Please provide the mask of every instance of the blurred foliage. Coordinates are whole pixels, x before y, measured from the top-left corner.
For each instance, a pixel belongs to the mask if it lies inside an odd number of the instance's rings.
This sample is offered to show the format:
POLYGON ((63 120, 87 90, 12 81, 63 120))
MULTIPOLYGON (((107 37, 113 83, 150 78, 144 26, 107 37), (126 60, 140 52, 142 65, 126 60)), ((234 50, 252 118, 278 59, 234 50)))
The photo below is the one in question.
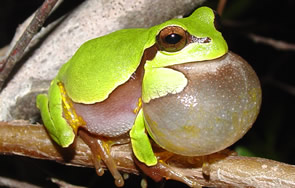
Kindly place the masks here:
MULTIPOLYGON (((222 16, 222 32, 228 43, 230 50, 238 54, 247 60, 257 73, 261 81, 263 96, 261 111, 255 123, 252 128, 242 139, 231 147, 242 155, 257 156, 276 160, 291 164, 295 164, 295 137, 293 136, 295 95, 294 74, 290 64, 294 62, 295 56, 295 52, 290 50, 278 50, 273 47, 266 44, 254 42, 249 36, 249 34, 255 34, 260 36, 295 44, 295 26, 293 12, 295 8, 295 1, 291 0, 283 0, 279 1, 271 0, 266 1, 248 0, 228 0, 222 16)), ((52 162, 29 159, 23 157, 13 156, 0 156, 0 176, 11 177, 49 187, 56 187, 50 183, 48 177, 55 177, 79 185, 91 187, 98 184, 103 184, 110 187, 114 187, 113 179, 108 172, 101 178, 97 178, 93 169, 89 169, 63 166, 52 162)), ((0 5, 0 47, 8 44, 12 37, 16 27, 40 5, 42 1, 1 0, 0 5)), ((126 187, 134 185, 139 185, 141 177, 132 175, 130 180, 126 181, 126 187)), ((218 0, 210 0, 204 4, 214 9, 217 7, 218 0)), ((165 187, 180 187, 180 183, 169 181, 165 184, 165 187)), ((149 180, 150 187, 159 187, 163 185, 156 184, 149 180)))

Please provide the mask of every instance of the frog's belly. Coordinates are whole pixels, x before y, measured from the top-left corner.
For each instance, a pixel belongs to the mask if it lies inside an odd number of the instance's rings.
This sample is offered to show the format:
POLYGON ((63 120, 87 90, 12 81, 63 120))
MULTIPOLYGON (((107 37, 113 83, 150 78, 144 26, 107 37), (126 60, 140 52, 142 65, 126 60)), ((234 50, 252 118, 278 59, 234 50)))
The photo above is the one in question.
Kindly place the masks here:
POLYGON ((142 76, 141 72, 137 71, 129 80, 129 81, 115 89, 105 101, 90 105, 74 103, 74 107, 78 115, 81 116, 86 123, 86 129, 90 132, 94 134, 109 137, 113 137, 118 136, 124 134, 130 130, 133 125, 136 115, 133 110, 137 107, 138 100, 141 96, 141 88, 142 76))

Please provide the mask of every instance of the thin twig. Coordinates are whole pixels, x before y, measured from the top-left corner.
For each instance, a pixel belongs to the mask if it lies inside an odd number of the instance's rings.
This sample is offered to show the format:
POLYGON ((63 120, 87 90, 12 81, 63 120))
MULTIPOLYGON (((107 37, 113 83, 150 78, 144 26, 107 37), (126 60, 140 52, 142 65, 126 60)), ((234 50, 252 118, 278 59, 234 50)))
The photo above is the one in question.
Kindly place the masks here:
MULTIPOLYGON (((208 156, 210 167, 210 178, 206 179, 202 173, 202 157, 185 157, 163 152, 161 155, 167 155, 171 156, 168 161, 169 167, 178 173, 205 186, 212 187, 295 187, 295 166, 261 158, 236 156, 230 155, 228 150, 208 156)), ((89 148, 82 140, 78 138, 75 144, 72 148, 64 149, 54 145, 44 129, 42 125, 31 125, 24 121, 17 122, 19 123, 12 122, 8 123, 0 122, 0 154, 11 154, 44 159, 53 160, 70 165, 77 165, 87 167, 93 167, 91 153, 89 148), (71 152, 74 148, 75 152, 71 152)), ((119 170, 124 172, 137 174, 139 173, 133 162, 131 147, 129 143, 111 147, 111 154, 118 165, 119 170)))
POLYGON ((47 17, 58 0, 45 0, 45 1, 42 5, 37 11, 33 19, 11 51, 8 57, 0 63, 0 90, 1 90, 5 82, 5 81, 18 61, 22 58, 25 50, 28 45, 33 37, 38 31, 41 28, 47 17))
POLYGON ((262 78, 262 82, 278 88, 294 96, 295 96, 295 86, 287 83, 282 82, 272 77, 269 76, 267 77, 262 78))
POLYGON ((283 41, 277 40, 274 39, 261 36, 252 33, 247 36, 255 42, 260 43, 262 43, 268 45, 276 49, 281 50, 285 50, 295 51, 295 44, 288 43, 283 41))
POLYGON ((25 187, 26 188, 41 188, 38 186, 34 185, 24 182, 20 181, 5 177, 0 177, 0 186, 7 187, 21 188, 25 187))
POLYGON ((228 0, 219 0, 218 6, 217 9, 217 13, 221 16, 223 12, 225 5, 227 1, 228 0))
POLYGON ((87 187, 73 185, 66 182, 58 179, 56 178, 51 178, 50 180, 54 183, 58 185, 59 187, 60 188, 85 188, 87 187))

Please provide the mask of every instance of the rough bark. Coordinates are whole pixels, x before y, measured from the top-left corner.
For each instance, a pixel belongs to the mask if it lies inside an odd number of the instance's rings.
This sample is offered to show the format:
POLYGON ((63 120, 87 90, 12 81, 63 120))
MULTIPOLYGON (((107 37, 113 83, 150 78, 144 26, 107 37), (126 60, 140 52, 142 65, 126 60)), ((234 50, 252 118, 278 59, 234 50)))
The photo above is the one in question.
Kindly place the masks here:
MULTIPOLYGON (((211 155, 208 157, 210 165, 210 176, 205 178, 202 174, 202 157, 185 157, 176 155, 172 155, 167 162, 171 168, 177 172, 182 174, 188 178, 205 186, 224 187, 234 186, 235 187, 295 187, 295 166, 271 160, 261 158, 237 156, 227 150, 211 155)), ((73 146, 67 149, 63 149, 54 144, 48 136, 43 126, 30 124, 24 121, 16 121, 12 122, 0 122, 0 154, 20 155, 35 158, 50 160, 54 160, 58 162, 70 165, 89 167, 93 167, 91 157, 91 153, 89 148, 82 140, 78 138, 73 146)), ((111 147, 111 154, 117 162, 120 171, 129 173, 140 174, 135 166, 133 161, 131 148, 129 143, 127 144, 119 145, 111 147)), ((171 155, 170 153, 162 152, 161 155, 171 155)))

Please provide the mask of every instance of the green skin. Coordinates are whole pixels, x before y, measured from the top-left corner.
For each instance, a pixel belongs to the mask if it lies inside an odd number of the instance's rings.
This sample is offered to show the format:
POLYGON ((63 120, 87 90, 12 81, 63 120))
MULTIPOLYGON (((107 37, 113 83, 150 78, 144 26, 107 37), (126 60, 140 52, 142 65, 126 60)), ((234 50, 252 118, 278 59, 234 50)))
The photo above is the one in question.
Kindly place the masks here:
MULTIPOLYGON (((217 58, 227 53, 228 49, 227 45, 220 32, 217 31, 214 26, 214 12, 209 8, 205 7, 201 7, 194 12, 190 17, 179 19, 173 19, 147 29, 123 29, 104 36, 89 41, 83 44, 71 59, 67 63, 63 65, 55 79, 53 80, 49 89, 48 96, 43 94, 37 96, 37 105, 41 112, 41 115, 46 128, 54 141, 63 147, 67 147, 74 142, 75 134, 73 129, 62 116, 63 112, 61 93, 57 83, 61 82, 64 86, 67 94, 71 100, 78 103, 89 104, 97 103, 106 100, 111 93, 119 86, 128 81, 131 76, 136 70, 140 64, 145 49, 153 46, 156 42, 156 37, 162 29, 168 26, 178 26, 182 28, 192 35, 199 38, 208 37, 212 40, 208 43, 191 43, 179 51, 173 52, 158 51, 155 57, 151 60, 146 61, 144 68, 145 71, 142 84, 142 99, 145 104, 154 98, 164 97, 168 94, 180 93, 186 86, 188 81, 182 73, 165 67, 172 65, 190 62, 208 60, 217 58), (92 59, 98 59, 94 63, 92 59), (84 70, 82 75, 80 69, 84 70)), ((146 124, 143 117, 143 110, 141 109, 138 114, 130 133, 131 141, 134 153, 138 160, 149 166, 157 164, 157 160, 154 154, 146 130, 146 124)))

